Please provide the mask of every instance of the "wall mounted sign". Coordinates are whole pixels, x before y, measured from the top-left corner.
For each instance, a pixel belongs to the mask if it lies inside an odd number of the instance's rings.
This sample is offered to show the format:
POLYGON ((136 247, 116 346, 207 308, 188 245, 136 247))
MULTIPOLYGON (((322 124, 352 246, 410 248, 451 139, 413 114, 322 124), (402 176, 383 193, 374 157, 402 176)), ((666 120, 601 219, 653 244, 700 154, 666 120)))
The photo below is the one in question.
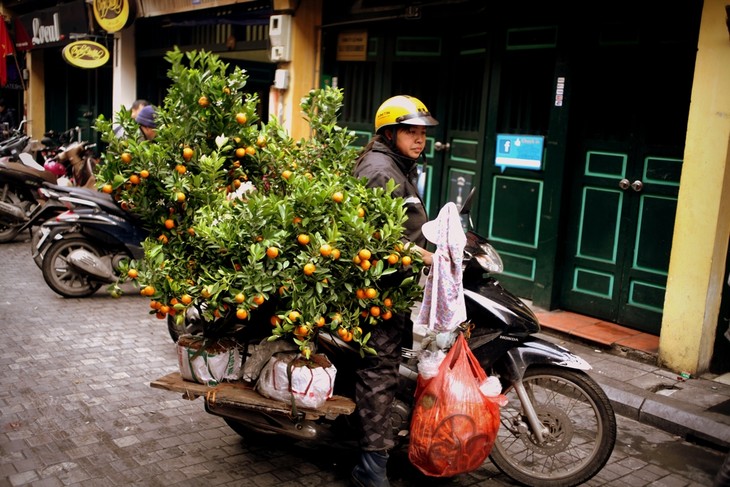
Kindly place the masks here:
POLYGON ((504 171, 507 168, 515 168, 535 170, 540 170, 542 167, 542 161, 544 141, 544 136, 504 134, 497 134, 497 145, 496 150, 495 165, 499 167, 504 171))
POLYGON ((131 24, 134 19, 134 4, 128 0, 93 0, 93 9, 95 18, 100 27, 110 34, 121 30, 125 27, 131 24))
POLYGON ((81 68, 90 69, 97 68, 105 64, 109 59, 109 52, 106 47, 96 42, 85 40, 81 40, 69 44, 63 49, 62 53, 63 59, 73 66, 81 68))
POLYGON ((339 61, 367 61, 368 38, 367 31, 363 30, 361 31, 352 31, 342 32, 338 34, 336 60, 339 61))
POLYGON ((71 34, 81 35, 89 33, 87 11, 84 0, 78 0, 73 2, 59 5, 53 8, 41 9, 29 14, 16 17, 15 25, 16 29, 16 36, 15 43, 18 50, 25 51, 38 48, 61 46, 69 42, 71 34))

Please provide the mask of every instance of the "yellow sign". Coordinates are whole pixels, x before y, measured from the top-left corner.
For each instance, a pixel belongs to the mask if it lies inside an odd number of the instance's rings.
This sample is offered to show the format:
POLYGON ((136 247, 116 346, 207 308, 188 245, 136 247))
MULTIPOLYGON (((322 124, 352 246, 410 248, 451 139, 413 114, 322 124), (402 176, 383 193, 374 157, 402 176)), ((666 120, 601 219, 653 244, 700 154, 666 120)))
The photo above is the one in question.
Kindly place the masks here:
POLYGON ((106 47, 96 42, 85 40, 81 40, 69 44, 63 49, 62 54, 64 60, 73 66, 81 68, 97 68, 105 64, 109 59, 109 52, 106 47))
POLYGON ((367 43, 368 45, 367 31, 350 31, 339 33, 337 45, 337 61, 365 61, 367 58, 367 43))
POLYGON ((117 32, 126 26, 130 18, 130 4, 129 0, 93 0, 93 9, 95 18, 100 27, 109 33, 117 32))

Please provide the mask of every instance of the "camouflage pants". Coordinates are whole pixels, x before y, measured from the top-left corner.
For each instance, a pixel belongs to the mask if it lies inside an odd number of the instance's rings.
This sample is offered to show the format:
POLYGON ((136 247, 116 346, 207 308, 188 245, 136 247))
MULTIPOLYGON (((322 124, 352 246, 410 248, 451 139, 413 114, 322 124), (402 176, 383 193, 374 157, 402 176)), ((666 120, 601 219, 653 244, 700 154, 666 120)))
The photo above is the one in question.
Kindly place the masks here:
POLYGON ((377 356, 366 355, 356 373, 355 396, 359 421, 361 429, 360 448, 365 451, 375 451, 388 450, 394 447, 391 422, 391 410, 398 384, 398 377, 401 352, 401 342, 404 331, 411 323, 406 314, 398 314, 388 321, 373 327, 371 338, 368 343, 377 351, 377 356))

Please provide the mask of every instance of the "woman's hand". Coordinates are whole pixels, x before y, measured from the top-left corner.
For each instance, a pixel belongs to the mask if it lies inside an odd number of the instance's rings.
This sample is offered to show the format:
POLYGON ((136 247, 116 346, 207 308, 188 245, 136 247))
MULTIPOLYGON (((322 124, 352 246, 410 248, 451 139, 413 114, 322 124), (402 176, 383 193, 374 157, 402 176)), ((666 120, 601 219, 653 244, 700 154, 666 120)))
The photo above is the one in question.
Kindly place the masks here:
POLYGON ((425 265, 430 266, 432 265, 433 259, 433 253, 417 245, 413 244, 412 249, 416 251, 420 254, 425 265))

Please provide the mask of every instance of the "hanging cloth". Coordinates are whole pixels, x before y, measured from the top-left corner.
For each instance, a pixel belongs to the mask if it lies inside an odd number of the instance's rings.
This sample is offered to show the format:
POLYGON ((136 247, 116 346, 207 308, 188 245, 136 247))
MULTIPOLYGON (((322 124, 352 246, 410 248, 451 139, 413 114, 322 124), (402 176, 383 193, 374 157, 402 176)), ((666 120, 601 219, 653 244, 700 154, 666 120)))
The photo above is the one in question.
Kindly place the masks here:
POLYGON ((433 262, 424 287, 424 295, 419 313, 415 323, 426 326, 430 330, 440 333, 453 331, 466 320, 466 312, 462 280, 462 269, 463 253, 466 242, 466 236, 462 227, 458 209, 455 203, 449 202, 440 211, 437 219, 428 222, 422 226, 422 230, 427 239, 438 247, 433 255, 433 262))

